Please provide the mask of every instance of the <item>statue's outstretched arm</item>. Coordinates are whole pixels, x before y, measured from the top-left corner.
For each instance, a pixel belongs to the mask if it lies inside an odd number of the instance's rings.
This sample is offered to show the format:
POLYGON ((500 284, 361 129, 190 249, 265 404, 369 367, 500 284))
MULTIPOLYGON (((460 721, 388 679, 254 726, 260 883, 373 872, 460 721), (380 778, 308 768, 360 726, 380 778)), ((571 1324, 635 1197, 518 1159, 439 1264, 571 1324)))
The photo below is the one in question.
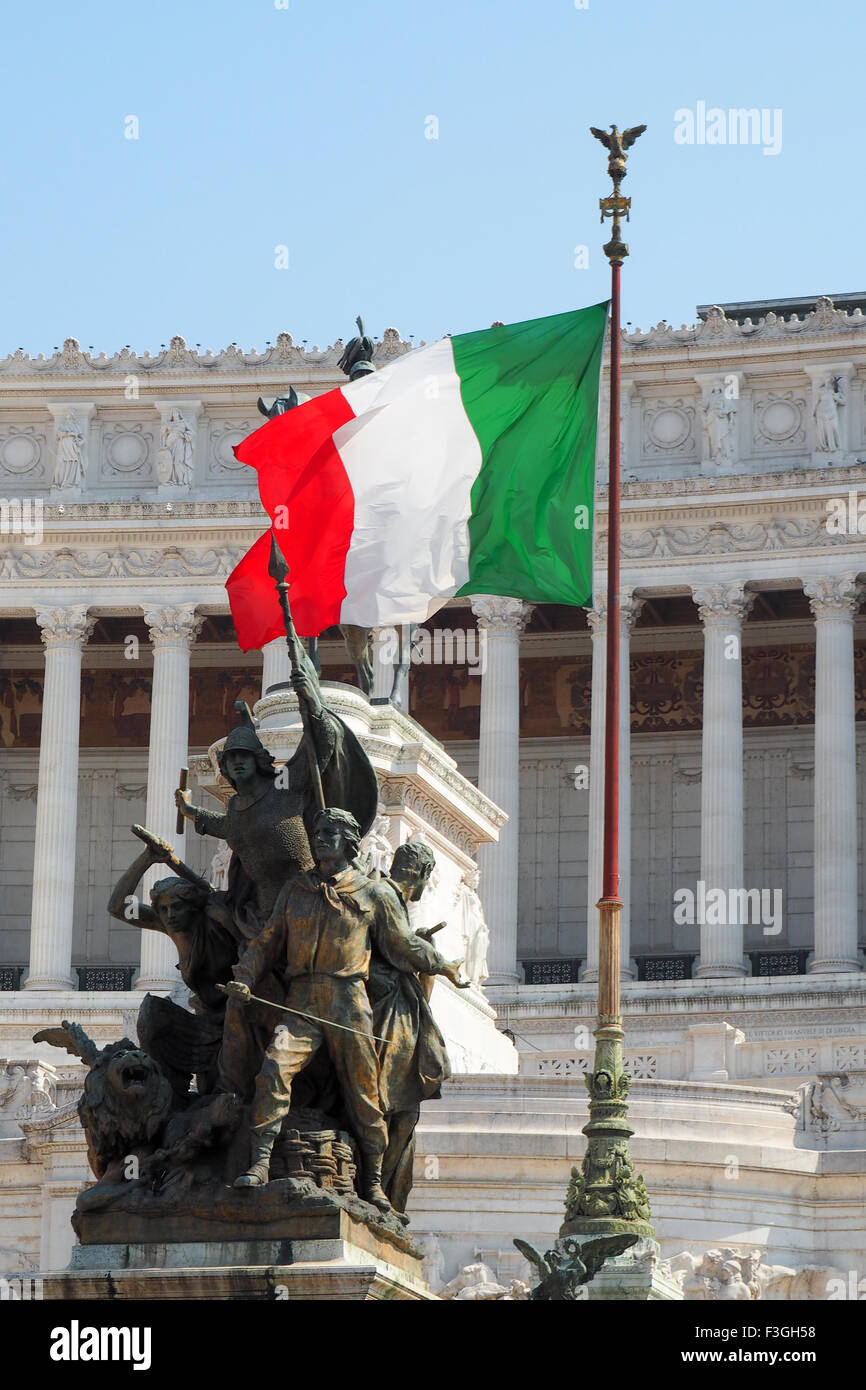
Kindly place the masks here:
POLYGON ((111 893, 107 906, 107 910, 111 916, 118 920, 138 926, 162 930, 157 914, 148 904, 138 901, 135 891, 142 877, 157 859, 147 847, 120 877, 111 893), (136 913, 132 916, 126 916, 130 898, 136 899, 136 913))
POLYGON ((216 838, 225 839, 227 816, 225 812, 215 812, 193 805, 189 791, 178 789, 174 793, 175 803, 178 810, 184 818, 191 820, 197 833, 201 835, 209 835, 216 838))

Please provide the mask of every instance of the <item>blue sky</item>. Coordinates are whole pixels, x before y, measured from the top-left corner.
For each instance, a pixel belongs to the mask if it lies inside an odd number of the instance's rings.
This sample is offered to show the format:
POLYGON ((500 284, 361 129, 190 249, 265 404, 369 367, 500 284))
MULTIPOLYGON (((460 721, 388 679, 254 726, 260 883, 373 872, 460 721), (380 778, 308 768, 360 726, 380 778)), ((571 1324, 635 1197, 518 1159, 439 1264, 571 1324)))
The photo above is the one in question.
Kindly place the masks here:
POLYGON ((417 0, 278 0, 101 2, 4 7, 0 100, 2 182, 0 351, 50 352, 68 334, 97 349, 157 350, 175 332, 202 346, 262 347, 284 329, 311 346, 349 337, 359 310, 377 337, 390 324, 418 340, 564 310, 606 298, 608 278, 596 200, 609 190, 603 153, 587 126, 648 124, 633 153, 625 191, 634 197, 623 318, 637 324, 693 321, 695 303, 863 290, 863 87, 857 75, 866 39, 866 11, 859 0, 823 6, 798 0, 578 0, 417 0), (781 111, 781 150, 766 156, 760 144, 677 144, 674 113, 699 109, 781 111), (575 269, 575 246, 589 246, 589 268, 575 269), (138 117, 139 139, 124 138, 126 117, 138 117), (281 246, 288 247, 288 269, 274 266, 281 246))

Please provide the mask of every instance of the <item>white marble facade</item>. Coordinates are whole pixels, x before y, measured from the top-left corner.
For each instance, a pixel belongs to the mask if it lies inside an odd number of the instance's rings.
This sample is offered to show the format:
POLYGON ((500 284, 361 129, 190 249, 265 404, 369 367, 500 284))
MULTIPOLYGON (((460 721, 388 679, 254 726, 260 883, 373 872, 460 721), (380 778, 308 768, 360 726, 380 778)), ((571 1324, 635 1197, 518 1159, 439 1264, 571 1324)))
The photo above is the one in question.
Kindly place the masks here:
MULTIPOLYGON (((866 1162, 849 1161, 849 1188, 831 1148, 866 1146, 859 1100, 834 1077, 866 1069, 863 956, 864 726, 855 721, 853 650, 866 636, 860 581, 866 570, 866 537, 857 526, 866 471, 866 315, 821 298, 805 317, 787 319, 757 305, 750 320, 711 308, 697 325, 623 335, 623 591, 634 614, 654 600, 693 599, 694 619, 676 630, 624 624, 623 653, 703 649, 702 729, 631 734, 623 957, 627 1057, 648 1098, 640 1112, 634 1153, 645 1166, 665 1254, 742 1242, 743 1230, 767 1226, 765 1184, 756 1176, 741 1202, 718 1200, 708 1226, 697 1209, 714 1180, 695 1156, 705 1139, 701 1098, 715 1096, 735 1130, 778 1144, 784 1189, 765 1246, 778 1264, 859 1268, 864 1237, 806 1236, 800 1148, 809 1151, 810 1200, 866 1183, 866 1162), (741 666, 730 643, 745 650, 785 641, 815 648, 815 723, 743 730, 740 719, 741 666), (702 878, 722 888, 779 888, 784 904, 781 931, 768 935, 760 924, 725 932, 673 919, 674 892, 702 878), (805 974, 752 979, 750 951, 803 951, 805 974), (695 978, 635 980, 638 958, 690 956, 695 978), (785 591, 802 596, 801 615, 784 623, 761 611, 760 595, 785 591), (660 1149, 666 1114, 683 1114, 682 1125, 660 1149), (783 1104, 810 1086, 800 1121, 783 1104), (845 526, 828 527, 828 514, 844 502, 845 526)), ((177 336, 158 354, 85 354, 73 338, 47 359, 16 353, 0 361, 0 617, 39 623, 45 672, 42 751, 8 747, 8 713, 0 707, 0 964, 26 966, 20 990, 0 990, 0 1055, 23 1071, 0 1081, 0 1157, 12 1196, 0 1204, 0 1248, 10 1269, 65 1259, 68 1209, 84 1174, 83 1152, 72 1111, 76 1068, 39 1054, 58 1074, 35 1074, 34 1027, 72 1013, 103 1041, 131 1028, 141 989, 71 996, 73 962, 135 966, 140 987, 169 987, 174 962, 103 910, 109 888, 129 859, 129 824, 145 818, 164 834, 174 833, 165 798, 186 745, 188 673, 206 662, 220 670, 251 663, 229 647, 196 645, 202 621, 227 612, 224 579, 265 525, 254 485, 231 448, 262 421, 254 405, 293 386, 312 395, 338 384, 341 344, 305 352, 285 332, 262 351, 193 351, 177 336), (124 614, 145 620, 152 636, 153 706, 150 749, 78 748, 80 680, 94 623, 124 614), (78 832, 63 848, 57 829, 74 821, 78 832)), ((486 598, 472 605, 490 646, 481 688, 481 739, 446 745, 463 772, 510 814, 501 845, 482 848, 480 892, 489 929, 486 991, 521 1052, 521 1076, 464 1079, 423 1122, 453 1181, 420 1178, 415 1204, 421 1228, 443 1242, 445 1278, 477 1255, 504 1275, 516 1272, 508 1231, 539 1240, 554 1235, 576 1130, 572 1119, 551 1124, 553 1150, 535 1153, 553 1092, 564 1113, 578 1105, 591 1044, 600 751, 598 720, 590 737, 519 738, 520 659, 590 655, 605 626, 600 597, 590 631, 525 631, 532 612, 516 601, 486 598), (501 1165, 491 1178, 491 1211, 467 1225, 491 1152, 511 1154, 527 1174, 517 1210, 501 1165), (526 985, 521 961, 582 961, 582 983, 526 985), (482 1117, 486 1107, 505 1112, 508 1143, 498 1149, 482 1117), (476 1105, 481 1119, 467 1137, 464 1109, 476 1105), (575 767, 590 769, 590 785, 575 785, 575 767)), ((606 534, 605 432, 600 432, 596 554, 601 596, 606 534)), ((379 364, 412 348, 389 329, 374 353, 379 364)), ((187 862, 205 870, 214 847, 187 835, 187 862)), ((15 669, 34 657, 10 644, 0 650, 0 668, 15 669)), ((264 685, 280 677, 279 655, 265 653, 264 685)), ((94 661, 121 666, 124 654, 101 648, 94 661)))

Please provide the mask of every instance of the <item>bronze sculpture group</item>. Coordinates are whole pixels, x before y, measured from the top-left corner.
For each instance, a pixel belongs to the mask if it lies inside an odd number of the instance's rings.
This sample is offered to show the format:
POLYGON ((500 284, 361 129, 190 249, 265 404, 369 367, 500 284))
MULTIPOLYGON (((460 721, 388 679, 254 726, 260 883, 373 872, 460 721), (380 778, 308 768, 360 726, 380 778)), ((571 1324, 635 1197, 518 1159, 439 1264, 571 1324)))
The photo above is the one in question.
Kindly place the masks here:
MULTIPOLYGON (((271 569, 282 608, 304 733, 295 755, 279 767, 258 736, 248 709, 221 747, 218 768, 233 792, 221 813, 192 805, 184 774, 175 797, 179 822, 191 820, 197 833, 221 839, 231 851, 227 888, 219 889, 185 865, 169 844, 140 825, 131 827, 145 847, 117 882, 107 905, 112 916, 167 935, 178 951, 177 971, 190 992, 187 1006, 147 993, 138 1012, 138 1044, 126 1037, 101 1048, 74 1022, 41 1030, 34 1038, 69 1050, 88 1066, 79 1110, 96 1184, 79 1195, 72 1225, 89 1243, 178 1239, 173 1219, 192 1215, 197 1235, 265 1233, 279 1209, 336 1202, 364 1222, 389 1226, 393 1237, 406 1224, 421 1101, 437 1096, 450 1071, 447 1050, 428 1003, 437 974, 464 989, 460 961, 445 960, 431 942, 439 927, 413 933, 408 906, 422 895, 435 865, 428 846, 410 841, 396 848, 388 872, 368 869, 358 850, 377 813, 378 783, 368 756, 348 726, 326 705, 318 678, 315 638, 305 650, 294 634, 285 565, 272 534, 271 569), (174 871, 151 886, 149 905, 136 896, 141 878, 157 863, 174 871)), ((533 1299, 570 1301, 607 1259, 624 1252, 638 1237, 620 1234, 583 1243, 570 1237, 544 1256, 522 1240, 514 1243, 543 1276, 533 1299)), ((373 693, 369 630, 345 626, 342 631, 364 695, 373 693)), ((372 345, 358 319, 359 336, 348 344, 339 365, 351 380, 372 371, 372 345)), ((409 670, 412 628, 403 631, 390 700, 397 705, 401 677, 409 670)), ((292 387, 269 408, 259 399, 259 410, 270 419, 300 404, 292 387)), ((621 137, 626 147, 642 127, 621 137)))
POLYGON ((459 962, 446 961, 432 945, 433 930, 416 935, 410 927, 408 904, 421 895, 435 863, 427 845, 410 842, 396 850, 389 874, 366 870, 358 849, 377 812, 378 786, 374 770, 353 731, 326 706, 314 667, 287 623, 293 665, 292 684, 303 712, 304 736, 294 756, 279 766, 260 740, 247 709, 218 754, 221 773, 234 790, 223 812, 195 807, 186 788, 175 792, 177 810, 199 833, 225 840, 232 850, 227 889, 220 891, 182 862, 167 842, 135 825, 145 848, 116 884, 107 907, 116 918, 167 934, 178 950, 178 971, 190 992, 189 1007, 148 993, 138 1015, 138 1046, 126 1038, 101 1050, 73 1023, 36 1034, 80 1056, 91 1068, 80 1108, 98 1184, 80 1196, 77 1215, 109 1206, 145 1212, 150 1202, 160 1209, 191 1189, 210 1190, 218 1206, 220 1190, 264 1188, 275 1179, 291 1196, 354 1200, 361 1218, 405 1223, 420 1102, 437 1093, 450 1072, 445 1044, 427 1002, 436 974, 463 988, 459 962), (148 905, 135 892, 145 871, 160 862, 175 872, 153 884, 148 905), (112 1101, 107 1109, 93 1103, 95 1091, 112 1101))
MULTIPOLYGON (((409 843, 396 851, 390 873, 364 872, 358 848, 378 812, 378 785, 373 767, 354 733, 322 700, 315 638, 304 647, 296 636, 289 603, 287 567, 272 533, 270 572, 280 601, 303 729, 301 744, 281 767, 261 743, 247 708, 219 751, 219 771, 234 790, 223 812, 192 806, 184 771, 176 794, 179 833, 186 818, 199 834, 223 840, 231 850, 227 889, 220 890, 185 865, 168 843, 139 825, 132 828, 145 847, 114 887, 107 907, 112 916, 167 935, 177 948, 179 973, 190 992, 189 1007, 147 993, 138 1012, 138 1045, 126 1038, 101 1049, 74 1023, 35 1035, 79 1056, 89 1067, 80 1109, 97 1184, 79 1196, 74 1223, 97 1210, 134 1211, 140 1218, 195 1191, 198 1203, 238 1213, 224 1195, 287 1183, 289 1198, 352 1200, 361 1219, 405 1223, 420 1102, 436 1094, 449 1073, 448 1054, 427 1002, 437 973, 463 989, 459 963, 443 960, 427 934, 412 933, 407 905, 421 895, 434 865, 428 847, 409 843), (136 896, 141 877, 158 862, 174 872, 152 886, 149 905, 136 896)), ((358 318, 358 336, 348 343, 338 364, 351 381, 373 371, 373 345, 358 318)), ((371 694, 370 633, 361 627, 342 628, 364 694, 371 694)), ((301 403, 293 387, 260 412, 270 419, 301 403)))

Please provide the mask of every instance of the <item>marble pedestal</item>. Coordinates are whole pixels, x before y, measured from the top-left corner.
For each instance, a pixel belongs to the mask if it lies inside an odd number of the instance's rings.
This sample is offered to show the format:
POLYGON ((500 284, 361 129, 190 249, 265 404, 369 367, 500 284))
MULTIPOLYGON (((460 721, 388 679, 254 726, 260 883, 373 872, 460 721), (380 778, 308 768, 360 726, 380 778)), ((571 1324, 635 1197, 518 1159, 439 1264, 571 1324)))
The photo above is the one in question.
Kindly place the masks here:
POLYGON ((683 1297, 682 1286, 672 1278, 670 1270, 661 1262, 659 1242, 642 1237, 633 1247, 622 1255, 607 1261, 600 1271, 584 1289, 587 1301, 681 1301, 683 1297))
MULTIPOLYGON (((430 1301, 436 1299, 421 1275, 421 1260, 409 1237, 374 1229, 340 1208, 330 1206, 319 1209, 286 1212, 279 1224, 280 1232, 267 1238, 234 1239, 230 1225, 218 1239, 196 1239, 192 1227, 186 1232, 184 1219, 177 1220, 173 1238, 140 1242, 127 1240, 76 1244, 67 1270, 40 1275, 44 1298, 59 1300, 112 1299, 250 1301, 343 1300, 366 1301, 430 1301)), ((120 1232, 125 1221, 106 1222, 120 1232)))

